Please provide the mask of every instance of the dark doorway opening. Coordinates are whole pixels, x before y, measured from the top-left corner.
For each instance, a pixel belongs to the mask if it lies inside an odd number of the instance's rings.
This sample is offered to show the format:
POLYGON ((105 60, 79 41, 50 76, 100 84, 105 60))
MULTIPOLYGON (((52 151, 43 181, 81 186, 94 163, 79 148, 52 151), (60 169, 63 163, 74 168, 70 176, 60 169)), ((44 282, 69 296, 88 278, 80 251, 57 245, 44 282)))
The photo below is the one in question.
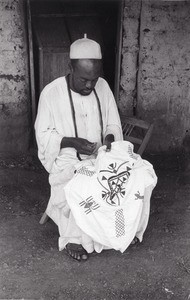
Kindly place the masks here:
POLYGON ((69 72, 68 65, 70 44, 77 39, 84 37, 85 32, 88 38, 94 39, 101 45, 103 56, 103 66, 104 72, 103 76, 108 82, 115 96, 119 83, 117 79, 120 61, 119 57, 120 49, 120 37, 118 33, 121 26, 121 21, 122 1, 118 0, 32 0, 28 0, 28 9, 29 15, 28 19, 29 29, 30 66, 34 78, 31 77, 33 93, 32 107, 33 113, 33 121, 35 120, 36 112, 40 93, 44 86, 56 78, 65 75, 69 72))

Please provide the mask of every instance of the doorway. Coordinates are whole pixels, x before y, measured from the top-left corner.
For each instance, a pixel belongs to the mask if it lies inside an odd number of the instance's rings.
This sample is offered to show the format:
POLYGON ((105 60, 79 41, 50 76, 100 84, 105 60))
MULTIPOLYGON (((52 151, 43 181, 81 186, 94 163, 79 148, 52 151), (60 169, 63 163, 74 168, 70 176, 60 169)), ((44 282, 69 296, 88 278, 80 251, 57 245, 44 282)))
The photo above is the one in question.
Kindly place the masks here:
POLYGON ((44 86, 56 78, 65 75, 69 72, 68 64, 69 60, 69 52, 70 44, 79 38, 83 38, 86 33, 88 38, 93 39, 98 42, 101 46, 103 58, 103 68, 104 72, 103 76, 109 84, 117 100, 117 95, 119 87, 120 54, 121 52, 121 34, 122 10, 123 0, 31 0, 27 0, 29 45, 30 61, 30 73, 33 122, 35 120, 39 97, 40 93, 44 86))

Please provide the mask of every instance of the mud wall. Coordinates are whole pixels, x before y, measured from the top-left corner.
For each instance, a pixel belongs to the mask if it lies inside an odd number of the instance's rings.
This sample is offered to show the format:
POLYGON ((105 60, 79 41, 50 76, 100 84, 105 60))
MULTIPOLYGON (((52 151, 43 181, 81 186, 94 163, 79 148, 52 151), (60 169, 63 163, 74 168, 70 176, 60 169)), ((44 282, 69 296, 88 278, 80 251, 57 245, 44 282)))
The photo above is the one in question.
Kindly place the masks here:
POLYGON ((142 6, 141 0, 137 0, 133 1, 129 0, 125 0, 124 10, 123 15, 123 30, 122 53, 121 69, 120 90, 120 98, 118 103, 120 111, 126 114, 132 116, 136 107, 137 95, 137 77, 138 73, 137 70, 138 66, 139 48, 139 32, 140 24, 141 4, 142 6))
POLYGON ((28 65, 27 44, 26 40, 27 36, 26 31, 25 9, 24 0, 1 0, 0 3, 0 152, 6 153, 11 152, 25 151, 28 147, 29 141, 30 105, 29 92, 28 65))
MULTIPOLYGON (((122 56, 119 109, 131 117, 134 113, 139 117, 154 123, 154 133, 148 148, 152 151, 164 151, 180 149, 181 144, 186 131, 190 131, 190 85, 190 1, 133 0, 124 0, 122 56)), ((28 65, 26 21, 25 5, 26 1, 22 0, 0 0, 0 142, 0 152, 25 151, 28 147, 31 128, 31 118, 29 88, 28 65)))
POLYGON ((122 111, 131 116, 135 113, 139 117, 154 123, 154 133, 148 148, 155 151, 160 151, 179 150, 186 132, 190 129, 190 90, 189 86, 190 78, 190 1, 165 1, 151 0, 135 1, 125 0, 123 27, 122 71, 121 74, 121 85, 119 106, 122 111))

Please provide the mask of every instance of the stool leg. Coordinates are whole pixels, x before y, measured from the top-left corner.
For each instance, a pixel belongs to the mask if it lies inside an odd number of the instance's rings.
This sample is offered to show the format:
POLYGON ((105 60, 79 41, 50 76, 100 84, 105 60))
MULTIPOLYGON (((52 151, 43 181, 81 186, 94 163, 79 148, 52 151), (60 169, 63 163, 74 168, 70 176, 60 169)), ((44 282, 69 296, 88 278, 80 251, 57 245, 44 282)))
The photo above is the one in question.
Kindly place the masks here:
POLYGON ((46 213, 47 212, 44 212, 39 222, 42 226, 44 224, 48 221, 49 217, 46 213))

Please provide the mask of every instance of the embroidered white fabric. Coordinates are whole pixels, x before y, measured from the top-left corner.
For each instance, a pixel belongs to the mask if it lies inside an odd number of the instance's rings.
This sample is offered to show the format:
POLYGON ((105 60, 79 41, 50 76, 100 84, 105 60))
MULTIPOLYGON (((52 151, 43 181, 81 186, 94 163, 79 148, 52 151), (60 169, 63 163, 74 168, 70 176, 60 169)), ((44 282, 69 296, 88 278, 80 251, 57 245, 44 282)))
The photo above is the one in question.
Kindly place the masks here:
MULTIPOLYGON (((100 146, 96 160, 90 162, 89 164, 81 162, 76 167, 76 172, 73 178, 64 187, 65 196, 72 215, 72 219, 83 233, 93 241, 94 245, 94 249, 99 252, 103 249, 115 249, 124 252, 136 235, 141 242, 148 223, 150 208, 150 199, 152 191, 157 182, 157 177, 151 164, 133 152, 133 145, 126 141, 117 141, 112 144, 111 152, 106 152, 106 146, 100 146)), ((84 241, 83 245, 89 252, 93 251, 88 249, 84 241)))

